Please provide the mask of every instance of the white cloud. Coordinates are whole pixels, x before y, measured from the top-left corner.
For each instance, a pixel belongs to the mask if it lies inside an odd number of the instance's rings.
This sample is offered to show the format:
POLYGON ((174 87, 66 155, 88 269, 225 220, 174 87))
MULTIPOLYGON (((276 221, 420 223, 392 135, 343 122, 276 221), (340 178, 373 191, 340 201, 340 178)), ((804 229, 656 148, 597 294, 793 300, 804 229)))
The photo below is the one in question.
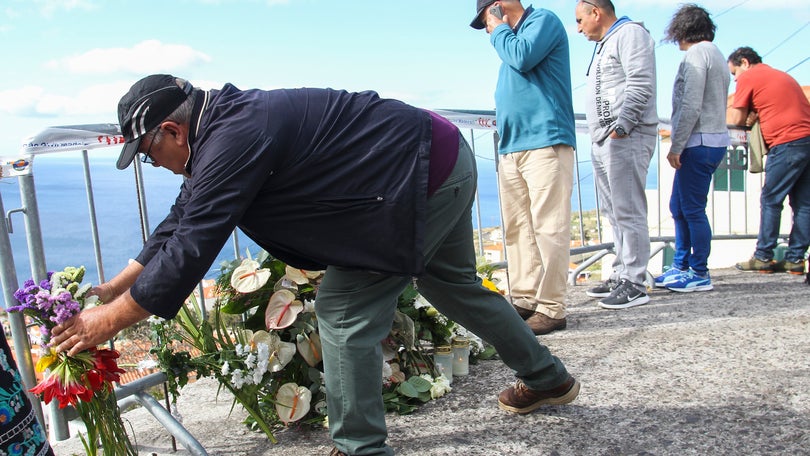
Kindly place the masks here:
POLYGON ((19 89, 0 91, 0 112, 26 117, 53 117, 91 115, 97 115, 114 116, 118 100, 128 90, 132 83, 127 81, 91 86, 80 91, 73 95, 55 94, 46 92, 42 87, 34 86, 27 86, 19 89))
MULTIPOLYGON (((810 7, 810 0, 704 0, 699 4, 714 14, 733 8, 739 8, 749 10, 803 10, 810 7)), ((621 14, 622 9, 626 9, 632 7, 654 7, 658 8, 677 7, 685 2, 682 0, 623 0, 620 5, 616 3, 617 13, 621 14)))
POLYGON ((34 0, 33 3, 45 17, 49 17, 60 11, 69 11, 77 9, 90 10, 97 8, 93 1, 89 0, 34 0))
POLYGON ((65 71, 75 74, 108 74, 122 72, 134 74, 142 74, 172 72, 200 63, 211 62, 211 57, 186 45, 178 44, 165 44, 157 40, 146 40, 130 48, 105 48, 93 49, 82 54, 51 61, 46 64, 47 68, 59 71, 65 71))

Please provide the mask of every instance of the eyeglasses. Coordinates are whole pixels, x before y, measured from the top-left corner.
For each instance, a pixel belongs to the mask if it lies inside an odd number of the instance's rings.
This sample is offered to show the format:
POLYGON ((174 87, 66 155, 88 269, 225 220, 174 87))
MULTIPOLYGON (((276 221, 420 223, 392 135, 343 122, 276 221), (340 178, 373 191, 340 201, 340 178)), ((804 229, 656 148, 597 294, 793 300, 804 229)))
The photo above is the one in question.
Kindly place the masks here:
POLYGON ((159 132, 159 126, 153 134, 148 148, 146 152, 141 152, 141 156, 140 161, 145 164, 151 164, 156 163, 154 159, 151 155, 151 151, 159 132))
POLYGON ((595 8, 599 8, 599 5, 596 4, 586 0, 579 0, 583 3, 589 4, 590 5, 595 8))

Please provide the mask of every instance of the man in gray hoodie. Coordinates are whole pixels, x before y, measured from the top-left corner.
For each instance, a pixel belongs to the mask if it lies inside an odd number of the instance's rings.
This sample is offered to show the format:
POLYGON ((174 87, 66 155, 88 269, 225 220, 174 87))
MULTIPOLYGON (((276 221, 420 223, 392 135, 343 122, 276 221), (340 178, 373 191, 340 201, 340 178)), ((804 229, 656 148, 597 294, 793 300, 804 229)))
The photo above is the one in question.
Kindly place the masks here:
POLYGON ((644 284, 650 252, 645 187, 648 169, 656 143, 658 118, 656 110, 656 81, 654 41, 641 23, 632 21, 625 16, 617 19, 611 0, 579 0, 575 12, 578 29, 589 41, 596 42, 593 56, 587 72, 588 91, 586 113, 592 144, 592 162, 603 213, 612 227, 616 258, 613 263, 613 270, 605 282, 587 291, 588 296, 601 298, 598 306, 609 309, 621 309, 645 304, 650 301, 644 284))

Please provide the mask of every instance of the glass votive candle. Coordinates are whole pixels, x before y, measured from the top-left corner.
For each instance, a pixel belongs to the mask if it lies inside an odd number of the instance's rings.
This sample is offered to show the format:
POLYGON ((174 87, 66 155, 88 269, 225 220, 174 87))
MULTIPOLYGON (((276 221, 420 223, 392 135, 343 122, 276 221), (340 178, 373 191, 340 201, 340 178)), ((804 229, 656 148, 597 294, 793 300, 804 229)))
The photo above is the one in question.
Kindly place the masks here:
POLYGON ((453 368, 454 356, 452 347, 449 345, 440 345, 435 348, 434 353, 434 362, 437 376, 444 375, 447 379, 449 383, 452 383, 453 375, 453 368))
POLYGON ((470 343, 468 339, 464 337, 457 337, 452 340, 453 360, 453 376, 464 376, 469 374, 469 365, 470 343))

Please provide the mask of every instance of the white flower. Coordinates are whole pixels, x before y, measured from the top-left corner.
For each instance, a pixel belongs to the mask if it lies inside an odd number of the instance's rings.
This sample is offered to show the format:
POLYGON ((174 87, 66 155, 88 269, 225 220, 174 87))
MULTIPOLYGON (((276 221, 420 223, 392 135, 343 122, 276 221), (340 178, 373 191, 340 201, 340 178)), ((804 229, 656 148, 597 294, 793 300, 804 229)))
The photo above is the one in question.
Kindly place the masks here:
POLYGON ((382 377, 383 379, 387 379, 391 377, 393 375, 393 371, 389 363, 384 361, 383 366, 382 373, 382 377))
POLYGON ((248 258, 243 260, 241 264, 232 273, 230 281, 232 287, 237 291, 241 293, 250 293, 255 291, 262 287, 269 280, 271 273, 269 269, 265 268, 260 268, 260 264, 256 261, 248 258))
POLYGON ((418 309, 426 307, 432 307, 432 306, 420 293, 420 296, 419 294, 415 300, 414 299, 413 305, 415 309, 418 309))
POLYGON ((264 372, 267 370, 263 371, 259 370, 261 369, 255 369, 252 373, 252 375, 253 383, 257 385, 261 384, 264 372))
POLYGON ((226 376, 228 375, 230 367, 228 362, 226 361, 225 361, 222 366, 221 371, 221 375, 226 376))
MULTIPOLYGON (((289 342, 283 342, 275 332, 270 332, 262 330, 254 332, 246 329, 243 334, 249 341, 250 346, 245 348, 245 350, 255 350, 257 355, 249 359, 252 368, 255 362, 257 368, 261 362, 265 373, 266 371, 277 372, 283 369, 293 358, 296 352, 296 344, 289 342)), ((237 355, 241 357, 244 356, 241 350, 241 346, 237 344, 237 355)))
POLYGON ((300 386, 295 383, 286 383, 280 387, 276 395, 275 407, 279 419, 286 424, 292 422, 299 420, 309 412, 312 397, 309 389, 303 386, 300 386))
POLYGON ((94 295, 92 296, 86 297, 84 300, 83 309, 89 309, 97 306, 100 302, 100 300, 98 296, 94 295))
POLYGON ((245 383, 245 380, 242 369, 237 369, 232 372, 231 381, 232 385, 237 389, 241 389, 245 383))
POLYGON ((147 322, 150 324, 161 324, 165 322, 166 320, 160 317, 153 315, 152 315, 147 318, 147 322))
POLYGON ((450 385, 449 381, 443 374, 438 377, 432 382, 432 386, 430 390, 431 398, 434 399, 438 398, 451 391, 452 389, 450 385))
POLYGON ((145 359, 140 361, 137 364, 137 368, 140 372, 141 371, 154 368, 158 366, 157 362, 151 359, 145 359))

